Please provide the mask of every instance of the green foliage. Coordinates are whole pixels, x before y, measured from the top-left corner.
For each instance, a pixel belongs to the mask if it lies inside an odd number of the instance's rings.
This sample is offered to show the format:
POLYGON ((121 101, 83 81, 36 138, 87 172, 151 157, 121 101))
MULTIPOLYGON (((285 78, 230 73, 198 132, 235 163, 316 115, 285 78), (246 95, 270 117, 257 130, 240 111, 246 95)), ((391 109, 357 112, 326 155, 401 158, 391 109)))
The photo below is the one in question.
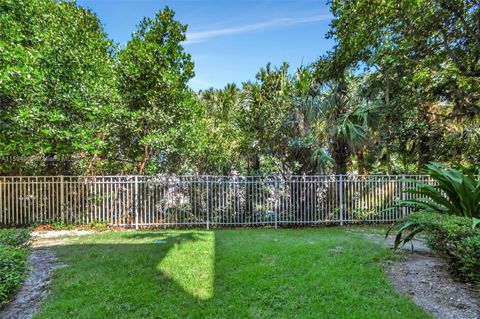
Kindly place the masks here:
POLYGON ((364 150, 367 159, 372 153, 370 169, 391 172, 421 170, 425 164, 434 159, 438 161, 457 161, 476 163, 480 158, 471 143, 459 136, 478 129, 480 90, 478 54, 480 49, 478 16, 480 9, 478 1, 453 0, 449 1, 379 1, 342 0, 331 2, 331 10, 334 16, 329 34, 336 42, 334 50, 323 59, 324 65, 319 72, 319 79, 337 78, 346 69, 353 69, 366 81, 360 96, 379 105, 379 118, 373 126, 376 132, 374 143, 364 150))
POLYGON ((480 71, 478 61, 478 53, 480 49, 478 15, 480 8, 478 1, 467 0, 398 2, 393 0, 380 2, 353 0, 332 1, 332 10, 334 18, 330 35, 337 40, 336 55, 345 63, 365 62, 369 65, 380 68, 384 77, 406 76, 411 83, 409 87, 420 87, 424 89, 421 93, 425 100, 435 97, 441 97, 455 104, 458 111, 475 113, 479 102, 478 88, 480 71), (459 93, 463 98, 454 96, 459 93), (396 74, 397 70, 402 72, 396 74))
POLYGON ((408 189, 404 192, 417 196, 415 198, 398 201, 394 207, 414 207, 414 210, 428 213, 432 212, 449 214, 471 218, 474 224, 477 224, 480 217, 480 176, 471 174, 468 169, 458 163, 453 168, 440 163, 430 163, 426 168, 426 173, 434 180, 435 185, 420 181, 413 180, 409 181, 415 185, 408 189))
MULTIPOLYGON (((90 158, 101 153, 108 130, 106 122, 116 100, 114 62, 112 54, 114 47, 111 41, 107 39, 100 22, 96 15, 72 2, 48 0, 0 0, 0 105, 0 156, 14 159, 1 161, 3 171, 28 174, 45 171, 50 174, 71 172, 76 169, 72 166, 71 156, 90 158), (67 161, 45 161, 44 156, 62 158, 67 156, 67 161)), ((82 160, 77 168, 82 171, 82 160)))
POLYGON ((179 141, 189 136, 187 132, 182 131, 186 127, 184 123, 191 121, 192 116, 191 109, 192 102, 191 94, 187 87, 187 82, 194 76, 193 65, 190 55, 184 52, 181 42, 185 40, 186 26, 174 20, 174 12, 167 7, 163 11, 159 11, 153 19, 145 18, 141 23, 126 47, 119 52, 118 57, 119 90, 121 95, 125 113, 119 118, 120 133, 118 142, 125 157, 133 160, 139 164, 135 171, 142 173, 149 169, 149 164, 156 166, 152 158, 159 159, 160 164, 164 161, 173 160, 177 155, 179 141))
POLYGON ((315 80, 311 68, 303 66, 290 75, 288 63, 284 63, 279 68, 273 68, 269 64, 258 72, 255 82, 244 83, 240 89, 231 84, 220 90, 208 90, 200 93, 201 101, 205 106, 207 120, 209 125, 205 155, 200 160, 207 162, 209 172, 216 171, 227 175, 233 171, 252 174, 273 172, 294 173, 307 173, 324 172, 329 164, 329 156, 325 152, 325 136, 320 118, 314 115, 320 92, 314 87, 315 80))
POLYGON ((256 83, 245 83, 243 87, 243 105, 240 122, 245 133, 251 140, 250 144, 245 147, 245 153, 249 155, 249 169, 254 172, 261 172, 262 168, 261 163, 262 159, 272 158, 277 164, 277 171, 288 173, 314 173, 319 166, 318 158, 314 156, 315 151, 323 147, 321 137, 317 135, 317 119, 309 116, 317 102, 318 92, 314 87, 314 77, 310 68, 301 67, 293 75, 289 75, 289 66, 286 62, 279 67, 273 69, 269 64, 258 72, 256 83))
POLYGON ((199 93, 199 102, 204 108, 204 114, 205 124, 203 132, 205 142, 201 150, 196 158, 196 165, 200 172, 225 174, 227 175, 234 171, 245 173, 245 160, 240 157, 246 155, 245 149, 249 142, 249 138, 241 124, 242 100, 241 90, 234 85, 228 85, 223 89, 219 90, 211 89, 199 93))
POLYGON ((11 295, 22 283, 27 270, 27 264, 26 260, 28 255, 26 249, 19 249, 7 247, 0 245, 0 306, 5 304, 8 302, 11 295))
POLYGON ((395 248, 411 240, 415 235, 421 231, 426 233, 429 245, 436 251, 447 257, 453 271, 461 278, 480 286, 480 228, 471 228, 471 220, 468 218, 431 212, 425 213, 415 213, 406 217, 393 228, 399 232, 395 244, 395 248))
POLYGON ((190 173, 230 174, 237 172, 253 174, 274 172, 304 174, 356 171, 360 174, 373 173, 406 173, 420 170, 433 159, 440 162, 459 161, 467 166, 480 162, 480 150, 476 146, 480 141, 480 94, 478 1, 469 0, 400 2, 391 0, 381 2, 353 0, 331 1, 331 8, 334 18, 328 35, 335 40, 334 49, 314 62, 291 73, 287 62, 275 68, 269 64, 259 70, 254 81, 195 93, 188 88, 188 82, 194 75, 194 63, 181 44, 186 38, 186 25, 175 20, 175 13, 168 7, 141 21, 131 40, 121 49, 108 39, 96 14, 70 1, 42 0, 0 0, 0 174, 61 174, 190 173))
POLYGON ((22 229, 0 229, 0 307, 7 303, 12 294, 22 283, 28 268, 27 261, 28 253, 27 242, 29 239, 29 231, 22 229))
POLYGON ((475 176, 458 163, 454 168, 438 163, 432 163, 427 166, 426 171, 434 180, 436 184, 432 186, 424 182, 414 181, 414 186, 405 192, 420 197, 398 201, 393 207, 413 207, 416 212, 395 223, 387 232, 387 236, 394 230, 396 234, 394 245, 394 249, 409 242, 420 233, 426 233, 433 249, 449 257, 453 269, 464 279, 480 284, 480 228, 478 227, 480 215, 480 176, 475 176))
MULTIPOLYGON (((214 145, 224 137, 228 137, 223 146, 229 162, 246 165, 246 170, 251 173, 265 173, 271 171, 294 174, 305 174, 328 173, 332 168, 336 173, 346 172, 348 163, 353 152, 361 150, 370 142, 372 135, 369 125, 373 118, 376 110, 375 104, 360 99, 359 94, 362 81, 346 72, 341 85, 331 79, 325 83, 319 83, 316 74, 318 67, 301 67, 291 74, 288 64, 284 63, 280 67, 274 68, 269 64, 258 72, 255 82, 244 83, 241 89, 234 86, 228 86, 222 90, 210 90, 201 93, 203 102, 208 110, 207 116, 211 117, 216 129, 212 134, 221 133, 222 137, 217 136, 209 141, 214 145)), ((244 171, 234 164, 229 167, 239 171, 244 171)))
MULTIPOLYGON (((415 212, 422 214, 431 214, 454 215, 470 220, 470 228, 477 229, 480 212, 480 176, 474 176, 464 167, 457 163, 454 168, 438 163, 432 163, 426 166, 426 171, 435 182, 435 185, 431 185, 425 182, 414 180, 406 180, 415 185, 404 192, 414 195, 414 198, 403 200, 399 200, 392 205, 388 210, 404 207, 413 208, 415 212)), ((394 224, 387 232, 386 237, 390 232, 395 231, 396 235, 394 245, 394 249, 411 241, 418 234, 422 232, 429 231, 430 223, 419 222, 416 217, 402 219, 394 224)))
POLYGON ((17 247, 21 247, 25 245, 28 241, 30 237, 30 231, 27 229, 0 229, 0 245, 7 246, 17 247))
POLYGON ((460 217, 449 217, 440 218, 430 227, 429 234, 429 242, 433 249, 449 257, 448 260, 451 265, 451 269, 462 278, 476 284, 480 288, 480 232, 478 228, 472 229, 468 219, 460 217))

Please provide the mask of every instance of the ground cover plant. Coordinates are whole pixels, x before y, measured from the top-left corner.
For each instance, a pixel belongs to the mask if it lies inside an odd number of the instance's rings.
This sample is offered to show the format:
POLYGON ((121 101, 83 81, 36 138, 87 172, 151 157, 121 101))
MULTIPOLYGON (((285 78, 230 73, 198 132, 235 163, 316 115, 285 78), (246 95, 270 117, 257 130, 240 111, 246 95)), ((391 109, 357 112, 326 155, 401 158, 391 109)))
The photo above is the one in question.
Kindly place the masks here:
POLYGON ((24 229, 0 229, 0 307, 6 304, 9 300, 12 294, 22 283, 28 269, 27 260, 29 250, 27 244, 29 237, 29 231, 24 229))
POLYGON ((403 218, 393 225, 387 232, 387 236, 392 231, 397 232, 394 244, 395 249, 407 243, 420 233, 425 233, 432 248, 445 256, 451 265, 452 270, 464 279, 480 286, 480 176, 472 174, 468 169, 458 163, 452 167, 439 163, 432 163, 426 166, 426 173, 435 181, 434 185, 420 181, 413 181, 413 187, 403 191, 416 197, 397 201, 392 208, 406 207, 414 209, 414 213, 403 218))
POLYGON ((292 229, 288 230, 254 229, 203 231, 193 230, 176 231, 108 232, 82 238, 71 244, 55 248, 60 261, 68 266, 57 270, 54 276, 49 296, 35 318, 109 318, 113 315, 123 318, 366 318, 428 318, 427 314, 393 289, 384 274, 384 262, 392 256, 391 251, 344 229, 330 228, 326 229, 292 229))
POLYGON ((472 228, 480 223, 480 175, 478 170, 476 176, 467 168, 458 163, 451 166, 440 163, 433 162, 425 166, 425 172, 434 180, 435 185, 426 182, 415 180, 407 180, 415 186, 405 189, 404 192, 418 196, 416 198, 401 200, 396 203, 394 207, 413 207, 415 211, 432 212, 467 217, 472 219, 472 228))
POLYGON ((446 257, 452 271, 462 279, 480 287, 480 228, 476 227, 472 229, 471 220, 465 217, 434 213, 414 213, 404 218, 399 225, 408 225, 404 232, 408 233, 407 238, 414 232, 424 232, 427 236, 427 242, 432 249, 437 252, 446 257))
MULTIPOLYGON (((473 230, 480 224, 480 175, 475 176, 465 167, 460 164, 454 164, 453 167, 440 163, 433 162, 425 166, 425 172, 433 180, 434 184, 417 180, 407 180, 414 185, 401 191, 413 197, 402 200, 398 200, 386 211, 401 208, 407 208, 417 212, 430 214, 451 215, 463 217, 469 219, 473 230)), ((396 222, 387 232, 387 237, 391 231, 397 231, 394 247, 395 249, 411 240, 418 234, 422 232, 426 229, 422 223, 415 222, 411 222, 407 217, 396 222)))

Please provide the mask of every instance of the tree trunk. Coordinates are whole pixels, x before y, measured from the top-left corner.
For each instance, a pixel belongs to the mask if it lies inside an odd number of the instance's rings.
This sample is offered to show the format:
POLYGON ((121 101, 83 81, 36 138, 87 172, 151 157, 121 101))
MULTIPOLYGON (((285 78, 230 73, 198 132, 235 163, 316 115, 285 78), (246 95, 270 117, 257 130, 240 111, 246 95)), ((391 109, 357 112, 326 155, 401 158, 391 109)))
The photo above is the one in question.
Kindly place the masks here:
MULTIPOLYGON (((343 138, 338 136, 338 134, 333 134, 329 147, 331 155, 334 161, 334 172, 337 174, 346 174, 348 165, 351 155, 351 149, 347 142, 343 138)), ((339 117, 347 111, 347 85, 343 77, 339 80, 338 87, 338 96, 335 114, 333 118, 334 121, 338 120, 339 117)))
POLYGON ((330 145, 330 152, 332 157, 334 161, 334 174, 346 174, 347 172, 348 164, 350 159, 351 153, 349 146, 343 139, 339 138, 334 138, 330 145))
POLYGON ((391 130, 392 120, 392 116, 390 108, 390 80, 387 69, 384 69, 385 87, 385 106, 387 117, 386 115, 387 136, 385 145, 386 147, 386 155, 385 160, 386 162, 387 174, 392 175, 391 155, 390 145, 390 139, 392 135, 391 130))
POLYGON ((144 145, 144 152, 142 161, 139 163, 138 168, 138 174, 143 174, 146 164, 150 158, 150 154, 148 145, 144 145))
POLYGON ((421 172, 426 164, 431 161, 431 138, 429 135, 433 128, 432 123, 433 119, 429 114, 431 113, 430 110, 431 105, 427 102, 418 106, 422 109, 420 109, 419 123, 423 122, 426 124, 424 129, 420 133, 417 139, 418 141, 416 149, 417 153, 417 172, 421 172))
POLYGON ((358 173, 361 175, 365 175, 366 173, 366 168, 365 157, 363 149, 360 149, 356 152, 358 164, 357 165, 358 173))
POLYGON ((428 162, 430 162, 430 141, 428 137, 429 136, 422 135, 424 136, 420 136, 419 141, 417 148, 417 172, 420 173, 428 162))
POLYGON ((259 172, 260 168, 260 159, 258 155, 257 154, 253 154, 249 156, 248 162, 248 166, 250 174, 255 174, 259 172))

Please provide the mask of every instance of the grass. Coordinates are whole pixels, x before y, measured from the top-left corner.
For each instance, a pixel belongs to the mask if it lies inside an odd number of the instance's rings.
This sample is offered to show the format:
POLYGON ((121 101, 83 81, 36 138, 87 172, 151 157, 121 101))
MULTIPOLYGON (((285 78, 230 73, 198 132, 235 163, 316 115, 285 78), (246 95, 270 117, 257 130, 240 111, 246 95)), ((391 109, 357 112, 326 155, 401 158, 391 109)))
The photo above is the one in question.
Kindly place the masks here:
POLYGON ((69 266, 56 270, 49 294, 36 318, 143 318, 429 318, 427 314, 393 289, 384 275, 383 264, 391 256, 391 252, 377 244, 363 240, 361 236, 338 228, 281 230, 255 229, 203 231, 109 232, 83 238, 73 244, 55 248, 61 261, 69 266))
POLYGON ((4 306, 10 299, 12 295, 22 283, 28 269, 27 260, 29 252, 27 244, 29 237, 29 230, 25 229, 0 229, 0 307, 4 306))

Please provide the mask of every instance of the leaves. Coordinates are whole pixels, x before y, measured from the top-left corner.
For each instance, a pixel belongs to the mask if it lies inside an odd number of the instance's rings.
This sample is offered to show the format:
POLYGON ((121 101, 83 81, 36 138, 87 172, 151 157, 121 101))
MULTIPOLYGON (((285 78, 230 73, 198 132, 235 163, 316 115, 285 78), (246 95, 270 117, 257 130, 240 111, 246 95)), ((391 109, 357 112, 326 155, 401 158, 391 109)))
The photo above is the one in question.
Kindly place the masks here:
MULTIPOLYGON (((253 81, 197 93, 188 89, 188 82, 194 75, 194 63, 183 47, 187 26, 175 19, 175 13, 168 7, 141 21, 130 41, 121 48, 108 39, 98 18, 93 12, 69 1, 41 0, 0 0, 0 156, 0 173, 5 174, 84 174, 153 173, 162 172, 223 174, 280 172, 291 174, 346 173, 403 173, 419 171, 432 159, 441 162, 458 161, 468 166, 480 162, 480 107, 478 2, 468 0, 403 2, 343 0, 331 2, 331 10, 334 16, 329 34, 335 42, 333 49, 313 63, 292 71, 287 62, 277 67, 268 64, 260 69, 253 81), (18 158, 14 162, 4 158, 18 158)), ((480 185, 475 178, 465 179, 452 171, 432 168, 432 173, 444 182, 444 189, 422 185, 426 200, 404 203, 433 211, 475 211, 475 200, 468 200, 480 185)))
MULTIPOLYGON (((1 24, 0 47, 2 51, 0 62, 0 116, 2 124, 0 128, 0 145, 4 145, 2 152, 4 156, 41 157, 41 155, 60 156, 82 153, 86 150, 103 148, 101 140, 90 128, 104 126, 107 119, 105 108, 116 99, 113 51, 112 43, 106 37, 101 24, 97 17, 89 11, 70 2, 26 0, 17 1, 1 0, 1 24)), ((66 162, 42 162, 33 172, 45 171, 49 174, 68 173, 71 168, 66 162)), ((2 163, 4 171, 12 170, 17 173, 28 174, 30 169, 26 161, 2 163)))
POLYGON ((124 49, 119 52, 117 69, 119 76, 119 88, 124 110, 117 122, 120 138, 118 142, 122 147, 122 155, 137 162, 136 172, 142 173, 147 169, 159 170, 158 163, 150 159, 158 158, 160 154, 171 159, 183 150, 178 149, 179 145, 186 146, 179 141, 186 136, 181 131, 189 127, 187 123, 192 120, 192 107, 193 103, 186 82, 193 77, 193 63, 189 54, 185 53, 180 43, 185 40, 186 26, 174 20, 174 12, 166 6, 164 10, 157 12, 154 19, 146 18, 141 22, 137 31, 124 49))
MULTIPOLYGON (((424 214, 439 214, 452 215, 471 218, 473 228, 477 227, 480 223, 480 175, 475 176, 466 168, 457 162, 453 168, 444 164, 433 162, 426 166, 426 172, 434 181, 435 185, 433 186, 427 183, 415 180, 405 180, 414 186, 403 191, 406 193, 417 197, 404 200, 399 200, 395 203, 389 209, 397 207, 412 207, 416 212, 424 214)), ((424 230, 426 225, 422 223, 413 222, 408 218, 401 220, 392 226, 387 232, 387 236, 393 231, 397 232, 394 245, 394 249, 412 240, 416 235, 424 230)))
POLYGON ((415 184, 404 192, 417 197, 399 201, 394 206, 401 207, 413 207, 418 210, 423 211, 431 211, 439 213, 445 213, 460 216, 479 218, 480 214, 480 186, 479 188, 480 177, 472 175, 467 168, 457 163, 454 168, 444 164, 432 162, 426 166, 426 172, 433 180, 435 184, 431 185, 425 182, 413 180, 406 180, 406 182, 415 184))

